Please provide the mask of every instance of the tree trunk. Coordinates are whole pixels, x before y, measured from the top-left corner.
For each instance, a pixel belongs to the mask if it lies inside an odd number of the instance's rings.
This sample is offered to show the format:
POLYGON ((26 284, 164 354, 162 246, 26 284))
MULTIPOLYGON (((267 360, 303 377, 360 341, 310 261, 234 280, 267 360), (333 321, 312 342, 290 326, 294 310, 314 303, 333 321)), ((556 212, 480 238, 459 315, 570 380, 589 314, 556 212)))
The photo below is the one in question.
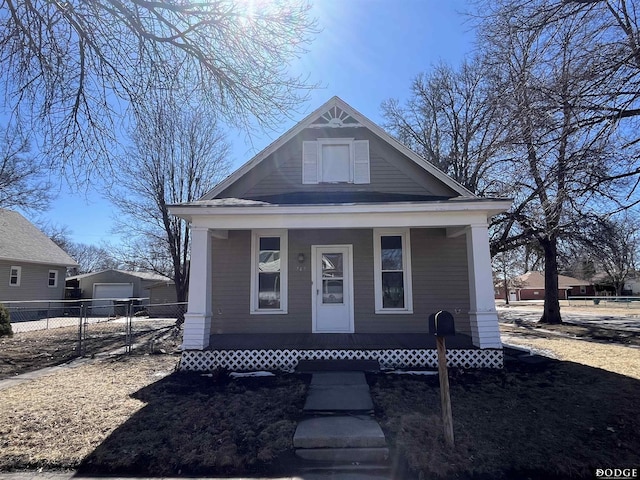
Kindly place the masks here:
MULTIPOLYGON (((175 282, 176 298, 178 303, 183 303, 187 302, 188 286, 188 274, 183 277, 182 276, 180 280, 176 278, 175 282)), ((179 304, 177 313, 176 324, 178 326, 184 324, 184 314, 186 311, 186 307, 179 304)))
POLYGON ((545 258, 545 291, 544 310, 540 322, 550 324, 558 324, 562 323, 560 312, 558 284, 557 244, 556 238, 541 240, 545 258))

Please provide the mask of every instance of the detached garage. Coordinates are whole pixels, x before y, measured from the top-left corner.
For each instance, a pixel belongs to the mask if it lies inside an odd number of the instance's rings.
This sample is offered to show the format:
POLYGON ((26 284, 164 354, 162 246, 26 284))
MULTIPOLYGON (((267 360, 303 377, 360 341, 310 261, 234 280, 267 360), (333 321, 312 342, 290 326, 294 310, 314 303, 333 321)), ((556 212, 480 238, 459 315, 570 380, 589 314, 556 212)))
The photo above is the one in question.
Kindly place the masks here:
POLYGON ((134 284, 132 283, 93 283, 93 295, 92 310, 94 315, 100 315, 111 316, 116 313, 115 305, 117 300, 133 298, 134 284))
MULTIPOLYGON (((160 274, 148 272, 138 272, 111 269, 74 276, 67 278, 67 288, 74 291, 76 299, 94 299, 93 306, 101 311, 95 312, 104 315, 114 315, 114 299, 140 298, 148 299, 150 293, 149 288, 159 282, 170 282, 170 279, 160 274)), ((147 304, 149 300, 144 300, 139 303, 147 304)))

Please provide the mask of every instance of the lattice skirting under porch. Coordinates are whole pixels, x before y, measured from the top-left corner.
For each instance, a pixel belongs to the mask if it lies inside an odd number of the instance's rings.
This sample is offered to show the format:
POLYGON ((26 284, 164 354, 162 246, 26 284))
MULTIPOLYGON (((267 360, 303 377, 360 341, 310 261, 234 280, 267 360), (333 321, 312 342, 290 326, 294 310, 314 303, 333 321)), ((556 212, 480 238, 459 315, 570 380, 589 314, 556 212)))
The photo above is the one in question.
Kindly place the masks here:
MULTIPOLYGON (((293 371, 300 360, 377 360, 382 368, 437 368, 437 351, 433 349, 393 349, 371 350, 307 350, 284 349, 280 350, 186 350, 182 352, 180 369, 184 371, 209 371, 221 368, 236 371, 261 370, 272 370, 293 371)), ((452 349, 447 351, 447 362, 449 366, 468 368, 503 368, 503 349, 452 349)))

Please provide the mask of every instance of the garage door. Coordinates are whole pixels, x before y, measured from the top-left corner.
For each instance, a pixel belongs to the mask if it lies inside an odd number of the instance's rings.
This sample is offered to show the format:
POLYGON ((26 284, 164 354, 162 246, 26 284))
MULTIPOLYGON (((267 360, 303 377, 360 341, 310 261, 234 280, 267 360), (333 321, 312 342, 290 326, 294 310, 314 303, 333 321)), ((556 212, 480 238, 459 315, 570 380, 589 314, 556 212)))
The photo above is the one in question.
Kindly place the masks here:
POLYGON ((102 284, 96 283, 93 287, 93 315, 110 316, 115 314, 114 303, 114 299, 126 299, 133 296, 133 283, 118 283, 102 284))

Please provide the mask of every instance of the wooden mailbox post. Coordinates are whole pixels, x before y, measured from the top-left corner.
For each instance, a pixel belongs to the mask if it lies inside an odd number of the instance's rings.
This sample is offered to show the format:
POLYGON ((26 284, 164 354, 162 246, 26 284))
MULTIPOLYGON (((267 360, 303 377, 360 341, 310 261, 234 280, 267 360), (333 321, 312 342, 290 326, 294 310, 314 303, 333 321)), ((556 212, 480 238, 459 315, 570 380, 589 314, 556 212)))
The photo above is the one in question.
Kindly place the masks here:
POLYGON ((438 364, 442 416, 445 440, 448 446, 454 447, 454 439, 452 413, 449 386, 445 339, 446 337, 455 335, 455 328, 453 315, 446 311, 440 311, 429 316, 429 326, 430 332, 436 335, 437 344, 438 364))

